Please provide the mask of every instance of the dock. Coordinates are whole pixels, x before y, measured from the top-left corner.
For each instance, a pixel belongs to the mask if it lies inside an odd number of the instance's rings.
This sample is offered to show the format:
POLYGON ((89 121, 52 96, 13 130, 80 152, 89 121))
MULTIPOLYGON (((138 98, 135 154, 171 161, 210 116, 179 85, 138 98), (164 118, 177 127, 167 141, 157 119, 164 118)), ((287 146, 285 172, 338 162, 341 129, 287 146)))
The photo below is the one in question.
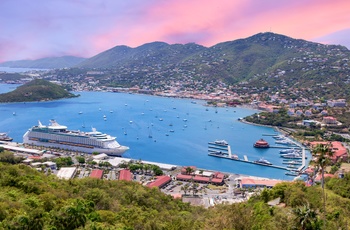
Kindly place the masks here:
POLYGON ((277 145, 271 146, 270 144, 270 148, 274 148, 289 149, 298 149, 301 147, 297 146, 288 146, 284 145, 286 146, 281 145, 277 145))
POLYGON ((288 171, 292 170, 287 167, 275 165, 268 165, 256 163, 253 161, 249 161, 247 157, 245 156, 244 155, 245 159, 233 158, 228 155, 222 155, 210 153, 207 154, 210 156, 221 158, 237 161, 251 164, 263 166, 274 168, 280 169, 288 171))
MULTIPOLYGON (((285 170, 289 172, 301 172, 305 166, 305 148, 300 144, 293 140, 292 141, 289 137, 290 140, 293 144, 293 146, 280 146, 278 145, 274 146, 270 146, 270 148, 292 149, 301 149, 302 151, 302 159, 300 160, 294 160, 298 163, 294 163, 292 167, 285 166, 273 165, 259 163, 254 161, 250 161, 246 155, 243 156, 243 159, 241 159, 236 156, 232 156, 231 149, 230 145, 226 144, 227 145, 221 145, 213 142, 209 142, 208 151, 208 155, 214 157, 227 159, 241 162, 245 163, 252 164, 269 167, 279 169, 285 170)), ((287 164, 289 163, 285 161, 289 161, 292 159, 283 159, 283 164, 287 164)), ((264 135, 268 135, 270 134, 266 134, 264 135)), ((272 135, 270 136, 274 136, 276 135, 272 135)))

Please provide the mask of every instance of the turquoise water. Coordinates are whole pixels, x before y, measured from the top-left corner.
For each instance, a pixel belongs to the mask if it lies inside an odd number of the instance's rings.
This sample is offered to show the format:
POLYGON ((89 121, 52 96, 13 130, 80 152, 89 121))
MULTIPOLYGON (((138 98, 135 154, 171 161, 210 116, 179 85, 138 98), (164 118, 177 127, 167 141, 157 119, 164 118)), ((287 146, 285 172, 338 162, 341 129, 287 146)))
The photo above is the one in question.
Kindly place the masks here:
MULTIPOLYGON (((217 108, 205 107, 203 100, 192 104, 192 100, 168 98, 144 95, 102 92, 79 92, 80 97, 49 102, 16 103, 0 104, 0 132, 7 132, 17 142, 22 142, 22 135, 31 127, 38 124, 38 119, 46 126, 50 119, 55 119, 58 123, 68 126, 69 129, 90 131, 92 126, 103 132, 116 136, 119 143, 130 147, 129 151, 124 154, 125 157, 185 166, 192 165, 202 168, 227 172, 288 180, 293 178, 285 175, 285 171, 262 166, 243 163, 230 160, 212 157, 207 155, 208 142, 223 139, 229 142, 233 154, 237 154, 242 159, 244 154, 251 160, 256 160, 262 157, 274 164, 282 166, 282 160, 279 156, 279 148, 259 149, 253 148, 253 143, 262 137, 270 143, 274 144, 274 139, 269 136, 263 136, 263 134, 276 134, 272 128, 249 125, 241 123, 236 119, 252 114, 258 111, 242 108, 217 108), (151 134, 152 138, 147 137, 151 134)), ((0 84, 0 94, 14 89, 17 85, 10 85, 0 84)))

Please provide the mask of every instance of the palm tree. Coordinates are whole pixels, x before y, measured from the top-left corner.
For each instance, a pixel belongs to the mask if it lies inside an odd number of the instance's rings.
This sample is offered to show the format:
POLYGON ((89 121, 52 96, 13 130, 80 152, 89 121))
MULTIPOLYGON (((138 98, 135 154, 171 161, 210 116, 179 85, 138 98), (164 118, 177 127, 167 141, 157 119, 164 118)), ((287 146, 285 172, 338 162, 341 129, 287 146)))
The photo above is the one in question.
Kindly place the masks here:
POLYGON ((301 207, 298 207, 294 209, 293 210, 294 215, 295 213, 297 224, 302 230, 310 229, 314 229, 315 225, 318 224, 317 218, 317 214, 314 210, 310 208, 309 203, 307 203, 307 204, 301 207))
POLYGON ((189 185, 187 182, 185 185, 181 187, 181 190, 184 191, 186 197, 188 190, 189 192, 189 185))
POLYGON ((329 159, 333 156, 333 152, 330 144, 317 144, 312 150, 313 155, 316 159, 314 163, 317 168, 316 172, 317 171, 321 170, 321 184, 322 190, 323 202, 324 216, 323 214, 324 223, 325 225, 326 207, 326 199, 324 185, 324 172, 326 167, 331 164, 331 159, 329 159))
POLYGON ((195 171, 194 170, 192 167, 188 166, 187 168, 186 166, 186 174, 190 175, 191 174, 195 171))

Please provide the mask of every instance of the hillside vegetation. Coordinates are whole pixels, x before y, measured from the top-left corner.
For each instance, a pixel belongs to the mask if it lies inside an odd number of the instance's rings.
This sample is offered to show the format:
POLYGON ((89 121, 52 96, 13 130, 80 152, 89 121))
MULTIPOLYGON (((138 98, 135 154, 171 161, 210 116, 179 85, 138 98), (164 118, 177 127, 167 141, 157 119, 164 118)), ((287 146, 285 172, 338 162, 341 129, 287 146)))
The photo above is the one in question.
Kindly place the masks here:
POLYGON ((181 82, 185 87, 187 82, 191 81, 191 85, 198 84, 197 82, 205 82, 204 87, 213 82, 221 80, 228 84, 238 84, 243 85, 247 92, 257 93, 278 90, 289 95, 301 93, 305 96, 315 96, 327 98, 341 97, 349 98, 350 92, 347 86, 350 82, 350 51, 345 47, 337 45, 325 45, 299 39, 295 39, 282 35, 267 32, 257 34, 248 38, 220 43, 211 47, 206 47, 192 43, 171 45, 161 42, 150 43, 134 48, 123 46, 118 46, 103 52, 80 63, 75 67, 90 69, 97 68, 108 72, 107 80, 112 85, 142 86, 153 87, 148 83, 168 85, 174 82, 181 82))
POLYGON ((0 102, 20 102, 41 101, 54 100, 64 98, 69 98, 77 96, 73 94, 64 89, 63 87, 45 80, 37 79, 18 87, 13 91, 6 93, 0 95, 0 102))
POLYGON ((93 229, 97 230, 114 229, 138 229, 142 230, 161 229, 205 229, 209 230, 230 229, 250 230, 255 229, 288 229, 347 229, 350 225, 350 201, 347 191, 349 186, 350 174, 345 175, 344 179, 334 178, 327 182, 327 194, 326 213, 323 208, 320 186, 306 187, 302 181, 280 183, 270 190, 265 189, 254 195, 246 202, 227 205, 220 205, 207 209, 190 205, 163 193, 155 188, 151 189, 134 182, 118 181, 110 181, 88 178, 82 179, 60 180, 54 175, 46 175, 25 165, 10 165, 18 163, 11 154, 0 149, 0 213, 0 229, 93 229), (271 207, 266 202, 279 197, 283 205, 271 207), (326 222, 322 221, 325 213, 326 222))

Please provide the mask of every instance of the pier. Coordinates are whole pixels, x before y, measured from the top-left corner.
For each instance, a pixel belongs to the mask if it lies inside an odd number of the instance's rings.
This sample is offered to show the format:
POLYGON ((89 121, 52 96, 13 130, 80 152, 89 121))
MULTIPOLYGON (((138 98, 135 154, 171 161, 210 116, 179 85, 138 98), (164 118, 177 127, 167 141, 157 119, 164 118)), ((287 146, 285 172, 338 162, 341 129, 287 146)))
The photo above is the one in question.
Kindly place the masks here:
POLYGON ((221 158, 223 158, 236 161, 252 164, 263 166, 274 168, 280 169, 288 171, 290 171, 291 170, 287 167, 275 165, 268 165, 257 163, 253 161, 249 161, 246 155, 245 157, 244 155, 245 159, 233 158, 228 155, 222 155, 210 153, 207 154, 210 156, 221 158))
POLYGON ((291 169, 287 167, 274 165, 271 164, 271 165, 259 163, 253 161, 249 161, 247 156, 246 155, 242 156, 244 157, 244 159, 240 159, 235 157, 232 157, 231 149, 230 145, 225 146, 226 150, 225 152, 225 149, 222 149, 212 146, 216 144, 210 143, 207 144, 209 144, 208 155, 211 156, 215 157, 228 159, 236 161, 238 161, 246 163, 258 165, 275 168, 290 171, 291 169), (215 151, 216 149, 221 150, 223 150, 223 152, 221 151, 215 151))
POLYGON ((270 144, 270 148, 274 148, 289 149, 301 149, 300 146, 296 146, 298 147, 294 146, 287 146, 277 145, 271 146, 270 144))
MULTIPOLYGON (((301 159, 297 160, 294 159, 294 161, 291 166, 289 162, 291 159, 283 159, 283 164, 287 165, 286 166, 282 166, 270 164, 266 164, 253 161, 250 161, 246 155, 243 156, 243 159, 241 159, 235 156, 235 157, 232 156, 231 149, 230 145, 222 145, 215 143, 211 142, 207 143, 209 144, 208 151, 208 155, 210 156, 227 159, 246 163, 264 166, 288 171, 287 173, 297 172, 299 173, 302 171, 306 164, 305 158, 306 156, 305 147, 295 141, 288 138, 290 142, 294 145, 290 146, 279 146, 281 145, 270 146, 270 148, 291 149, 297 149, 302 150, 302 155, 301 159)), ((274 136, 276 135, 264 134, 262 135, 269 136, 274 136)))

